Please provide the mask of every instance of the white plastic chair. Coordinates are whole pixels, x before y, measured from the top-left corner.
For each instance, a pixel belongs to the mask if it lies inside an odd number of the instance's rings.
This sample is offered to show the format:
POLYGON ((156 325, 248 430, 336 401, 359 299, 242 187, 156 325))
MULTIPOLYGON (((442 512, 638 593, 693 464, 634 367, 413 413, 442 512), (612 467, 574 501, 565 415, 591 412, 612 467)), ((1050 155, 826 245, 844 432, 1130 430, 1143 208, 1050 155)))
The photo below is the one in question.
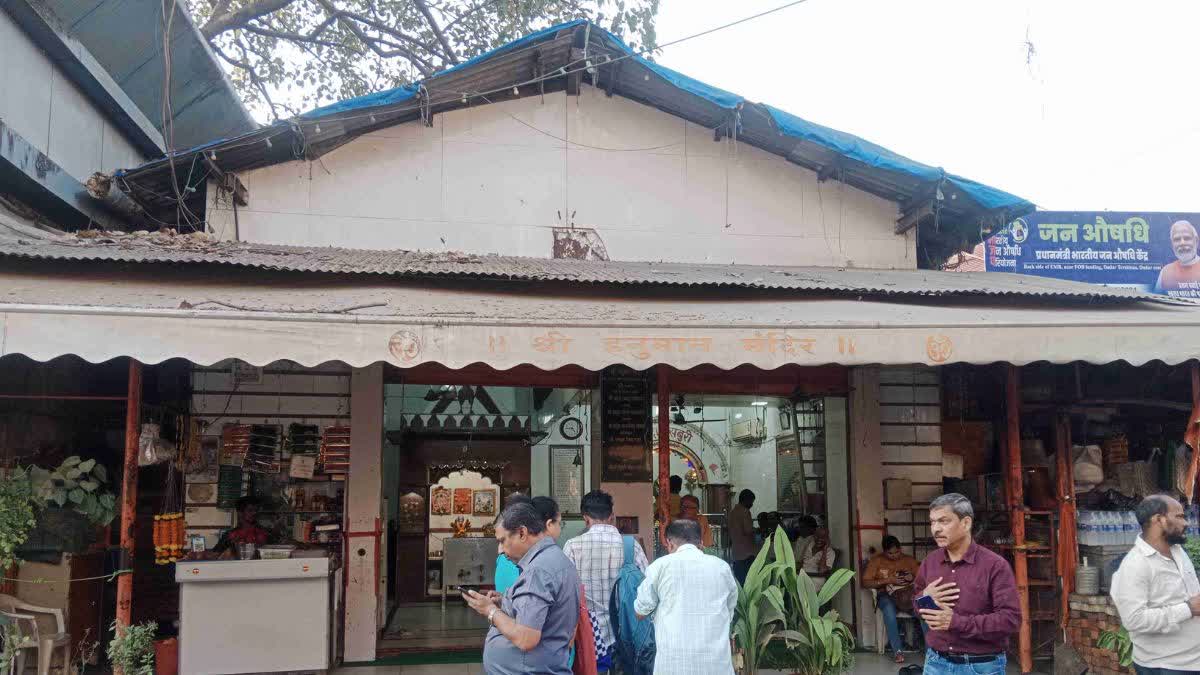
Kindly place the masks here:
POLYGON ((15 631, 20 641, 17 646, 18 651, 14 659, 15 673, 19 675, 23 673, 25 662, 25 651, 32 649, 37 649, 37 675, 49 675, 54 651, 61 650, 64 675, 70 672, 71 662, 70 636, 66 631, 62 609, 40 607, 26 603, 12 596, 0 594, 0 614, 9 619, 9 630, 15 631), (44 633, 39 628, 37 615, 48 615, 54 617, 57 633, 44 633))
MULTIPOLYGON (((888 640, 882 614, 878 608, 878 589, 871 589, 872 598, 875 609, 875 633, 876 649, 878 654, 884 654, 888 644, 888 640)), ((905 624, 900 622, 906 619, 912 621, 915 627, 916 618, 911 612, 901 611, 898 606, 897 619, 904 634, 904 637, 911 641, 916 636, 910 636, 909 631, 904 630, 905 624)))

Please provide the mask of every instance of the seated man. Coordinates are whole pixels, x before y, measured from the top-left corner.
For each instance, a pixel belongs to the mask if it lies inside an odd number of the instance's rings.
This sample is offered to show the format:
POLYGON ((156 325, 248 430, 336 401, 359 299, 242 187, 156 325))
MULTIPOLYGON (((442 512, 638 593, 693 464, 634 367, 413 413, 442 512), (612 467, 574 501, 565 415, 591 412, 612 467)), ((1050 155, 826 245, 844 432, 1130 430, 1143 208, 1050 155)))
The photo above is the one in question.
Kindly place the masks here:
POLYGON ((802 561, 808 556, 811 551, 813 543, 813 535, 819 526, 817 521, 812 515, 804 515, 799 517, 797 524, 797 537, 793 543, 793 553, 795 558, 798 562, 802 561))
POLYGON ((911 608, 913 599, 913 582, 919 569, 919 563, 912 557, 904 554, 896 537, 889 535, 883 538, 883 552, 875 555, 869 561, 862 578, 862 587, 877 590, 877 605, 883 618, 890 646, 893 652, 896 664, 904 662, 902 641, 897 616, 899 608, 911 608))
POLYGON ((805 572, 811 576, 818 575, 823 577, 828 575, 832 568, 836 557, 835 550, 830 546, 829 531, 824 528, 818 528, 813 534, 811 547, 809 547, 803 559, 798 559, 797 562, 805 572))
POLYGON ((816 591, 820 591, 833 568, 836 558, 836 553, 830 544, 829 533, 826 528, 819 528, 813 533, 812 544, 804 558, 797 560, 797 565, 813 580, 816 591))

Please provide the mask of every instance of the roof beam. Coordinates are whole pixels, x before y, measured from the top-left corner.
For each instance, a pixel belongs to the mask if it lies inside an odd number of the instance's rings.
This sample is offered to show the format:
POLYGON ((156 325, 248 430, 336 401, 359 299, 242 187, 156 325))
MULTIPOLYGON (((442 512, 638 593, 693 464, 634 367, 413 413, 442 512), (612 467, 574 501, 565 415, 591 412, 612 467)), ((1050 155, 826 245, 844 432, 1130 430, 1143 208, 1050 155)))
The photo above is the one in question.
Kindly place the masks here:
POLYGON ((121 229, 123 223, 101 207, 100 203, 91 197, 84 186, 0 119, 0 185, 4 186, 3 192, 14 195, 23 202, 33 205, 53 218, 62 226, 85 226, 92 223, 111 229, 121 229))
POLYGON ((928 217, 934 215, 935 210, 933 200, 928 200, 904 212, 895 224, 894 233, 898 235, 902 234, 916 227, 918 223, 928 217))

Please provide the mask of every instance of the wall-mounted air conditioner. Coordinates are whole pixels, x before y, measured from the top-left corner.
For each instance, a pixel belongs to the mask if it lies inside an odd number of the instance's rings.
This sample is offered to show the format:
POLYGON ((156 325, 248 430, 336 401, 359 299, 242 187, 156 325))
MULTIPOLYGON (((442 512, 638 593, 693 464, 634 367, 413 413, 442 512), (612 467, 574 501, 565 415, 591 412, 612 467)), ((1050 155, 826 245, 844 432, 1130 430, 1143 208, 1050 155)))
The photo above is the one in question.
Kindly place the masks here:
POLYGON ((762 420, 758 418, 753 418, 733 423, 731 429, 731 438, 734 442, 741 443, 752 443, 756 444, 761 443, 765 436, 765 426, 762 420))

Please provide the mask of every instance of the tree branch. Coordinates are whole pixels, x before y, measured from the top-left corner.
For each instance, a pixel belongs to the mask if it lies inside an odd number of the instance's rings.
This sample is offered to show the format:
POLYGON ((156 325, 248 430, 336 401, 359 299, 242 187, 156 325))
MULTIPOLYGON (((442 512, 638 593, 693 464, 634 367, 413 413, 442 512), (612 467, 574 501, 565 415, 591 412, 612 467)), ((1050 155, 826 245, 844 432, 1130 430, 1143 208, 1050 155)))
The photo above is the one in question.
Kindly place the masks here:
POLYGON ((205 37, 211 41, 215 36, 230 30, 243 27, 252 20, 279 11, 296 0, 256 0, 233 12, 226 12, 219 15, 214 13, 200 30, 205 37))
POLYGON ((445 51, 446 58, 453 64, 458 64, 459 60, 443 32, 429 8, 425 0, 414 0, 415 4, 421 13, 426 19, 432 31, 445 51))
MULTIPOLYGON (((399 55, 408 58, 426 77, 433 73, 433 66, 426 60, 412 52, 397 45, 389 45, 395 48, 392 53, 384 52, 377 43, 381 40, 367 36, 357 24, 358 21, 369 25, 378 26, 378 24, 357 14, 337 10, 326 0, 316 0, 318 4, 329 14, 339 14, 338 21, 343 25, 369 49, 382 58, 388 58, 399 55)), ((380 30, 388 34, 394 34, 393 30, 380 27, 380 30)))
POLYGON ((266 37, 279 39, 297 43, 307 43, 316 44, 329 47, 341 47, 340 43, 328 40, 321 40, 313 32, 307 35, 282 32, 252 24, 247 24, 241 28, 248 32, 266 37))
POLYGON ((211 43, 213 50, 223 59, 232 65, 245 71, 251 82, 257 89, 269 106, 272 115, 275 120, 279 119, 276 109, 276 104, 270 96, 266 86, 258 76, 253 66, 249 62, 249 58, 245 46, 240 43, 235 44, 243 55, 243 60, 234 59, 227 54, 217 44, 211 43))

